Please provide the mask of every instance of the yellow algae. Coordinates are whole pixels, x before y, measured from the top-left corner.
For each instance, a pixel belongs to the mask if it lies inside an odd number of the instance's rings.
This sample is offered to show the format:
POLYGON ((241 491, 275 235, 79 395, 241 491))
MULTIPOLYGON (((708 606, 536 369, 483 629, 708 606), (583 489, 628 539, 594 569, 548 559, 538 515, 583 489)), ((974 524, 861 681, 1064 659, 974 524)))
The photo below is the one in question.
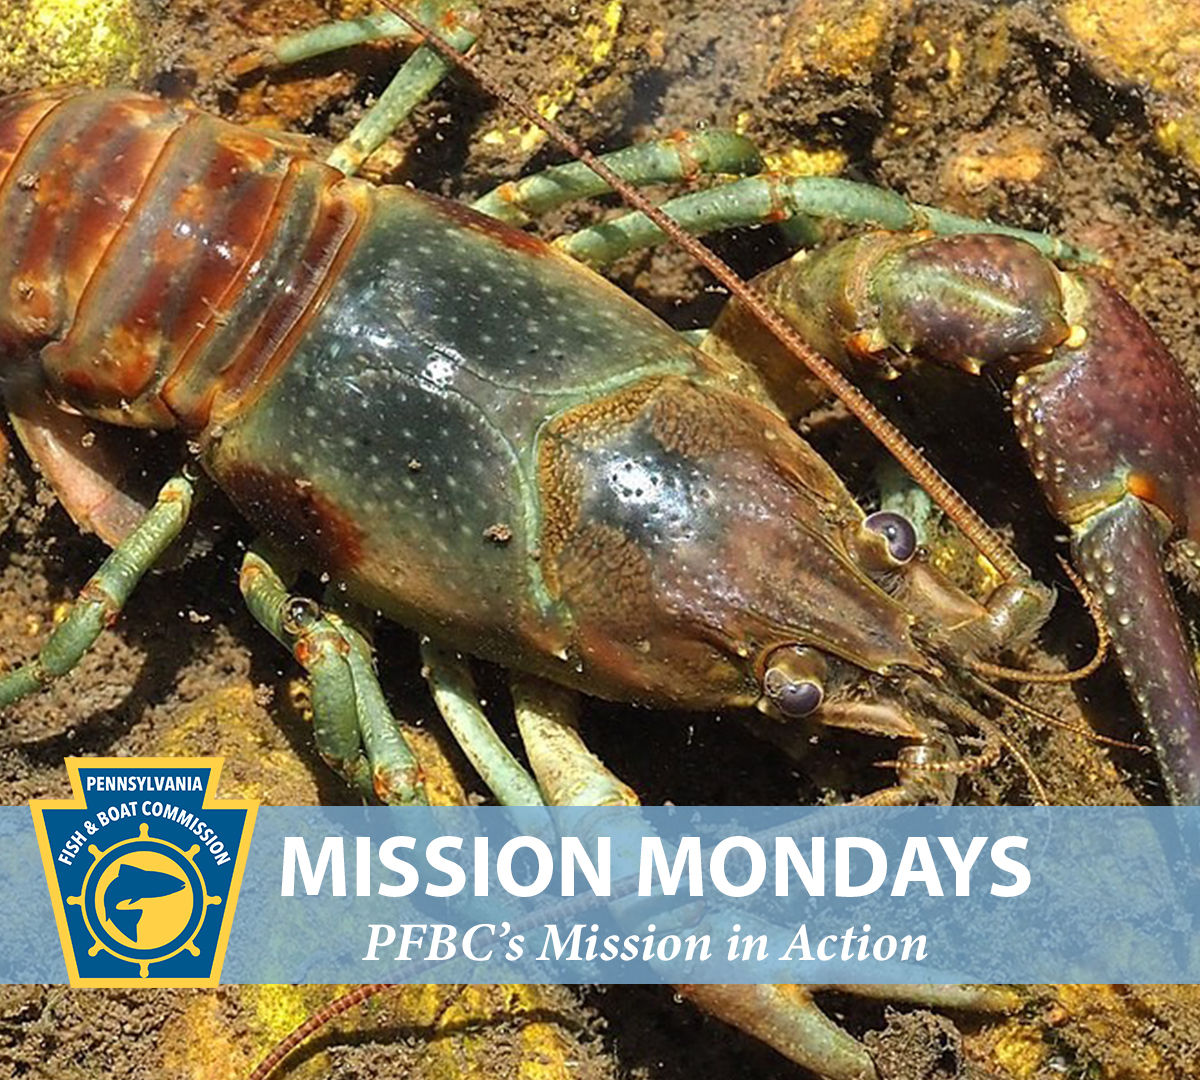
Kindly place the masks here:
POLYGON ((801 79, 815 73, 848 81, 857 81, 869 78, 872 71, 885 54, 897 21, 911 11, 913 0, 805 0, 793 11, 784 35, 781 57, 771 75, 771 83, 801 79))
POLYGON ((1167 153, 1180 156, 1194 165, 1200 165, 1200 111, 1166 121, 1155 128, 1155 135, 1158 142, 1167 153))
MULTIPOLYGON (((311 986, 267 985, 234 989, 236 1008, 230 1008, 216 993, 195 994, 184 1013, 164 1027, 162 1067, 187 1080, 222 1080, 245 1075, 279 1041, 330 1001, 352 988, 348 985, 311 986)), ((319 1052, 302 1062, 290 1066, 289 1080, 312 1080, 328 1074, 329 1062, 326 1052, 319 1052)), ((362 1013, 352 1010, 335 1026, 351 1030, 362 1021, 362 1013)))
POLYGON ((1046 1075, 1046 1068, 1052 1058, 1070 1060, 1079 1074, 1093 1080, 1194 1080, 1200 1076, 1200 1065, 1191 1050, 1196 1044, 1200 988, 1193 986, 1123 986, 1082 984, 1048 987, 1054 1001, 1038 1016, 1013 1017, 999 1024, 989 1024, 966 1037, 971 1057, 1015 1080, 1036 1080, 1046 1075))
POLYGON ((1156 116, 1155 137, 1166 152, 1180 156, 1194 166, 1200 166, 1200 5, 1169 0, 1062 0, 1057 9, 1063 24, 1105 76, 1144 87, 1152 93, 1151 112, 1156 116))
POLYGON ((989 131, 970 134, 964 137, 944 167, 944 183, 951 197, 957 194, 976 195, 999 183, 1009 183, 1027 186, 1042 183, 1053 174, 1055 166, 1044 137, 1033 129, 1019 128, 997 136, 989 131))
POLYGON ((405 739, 420 763, 427 796, 431 806, 454 806, 467 804, 467 796, 458 770, 447 754, 442 743, 435 734, 427 729, 401 725, 405 739))
POLYGON ((268 805, 312 805, 321 801, 313 769, 324 767, 317 761, 300 758, 249 682, 238 682, 209 694, 170 718, 162 726, 155 749, 163 755, 221 755, 227 759, 221 781, 222 795, 249 797, 268 805))
MULTIPOLYGON (((966 86, 982 81, 997 80, 1010 57, 1009 19, 1011 9, 1001 5, 981 19, 977 27, 969 32, 960 27, 948 26, 931 13, 919 10, 921 21, 913 32, 914 47, 918 47, 932 60, 942 59, 951 86, 966 86)), ((929 119, 926 114, 913 113, 903 119, 909 121, 929 119)), ((898 123, 901 118, 893 116, 898 123)))
POLYGON ((1081 1059, 1091 1060, 1097 1080, 1177 1080, 1200 1077, 1200 1063, 1189 1049, 1197 1040, 1196 1019, 1200 1005, 1200 988, 1191 985, 1171 986, 1064 985, 1054 988, 1064 1014, 1061 1026, 1055 1033, 1055 1041, 1069 1043, 1081 1059))
POLYGON ((159 1042, 163 1049, 161 1063, 163 1070, 190 1080, 226 1080, 230 1077, 247 1074, 254 1064, 251 1048, 239 1044, 231 1028, 222 1016, 221 1003, 215 993, 193 995, 183 1014, 169 1022, 164 1028, 159 1042))
POLYGON ((555 988, 532 985, 471 985, 458 988, 456 996, 448 1002, 437 1021, 437 1031, 442 1037, 429 1041, 425 1056, 425 1076, 450 1080, 487 1080, 495 1074, 494 1049, 496 1031, 501 1021, 507 1021, 518 1028, 519 1060, 516 1074, 528 1080, 566 1080, 572 1074, 571 1063, 578 1054, 560 1026, 551 1019, 562 992, 555 988), (443 1036, 458 1033, 453 1040, 443 1036))
POLYGON ((1175 0, 1063 0, 1058 7, 1060 17, 1073 36, 1094 59, 1109 67, 1122 78, 1142 84, 1156 91, 1180 96, 1190 105, 1200 104, 1200 6, 1175 0))
MULTIPOLYGON (((488 1080, 496 1075, 496 1051, 500 1041, 517 1052, 513 1074, 525 1080, 568 1080, 579 1055, 577 1046, 554 1015, 566 1005, 565 991, 552 987, 505 985, 444 986, 420 984, 391 987, 332 1022, 332 1030, 387 1039, 395 1029, 410 1031, 419 1039, 417 1074, 425 1080, 488 1080)), ((164 1033, 164 1064, 188 1080, 223 1080, 244 1074, 281 1039, 352 986, 275 986, 247 987, 236 992, 236 1008, 220 1007, 217 995, 197 995, 182 1017, 170 1023, 164 1033)), ((289 1064, 288 1076, 294 1080, 312 1080, 329 1074, 330 1062, 326 1050, 289 1064)))
POLYGON ((766 170, 788 176, 835 176, 841 173, 848 161, 848 156, 845 151, 836 148, 822 149, 811 149, 800 146, 793 146, 781 151, 763 154, 763 159, 766 170))
MULTIPOLYGON (((567 1080, 576 1073, 571 1064, 578 1058, 577 1049, 560 1024, 544 1018, 534 1020, 526 1018, 520 1030, 518 1076, 526 1080, 567 1080)), ((552 1011, 553 999, 545 988, 536 986, 517 987, 528 1002, 522 1006, 525 1013, 545 1014, 552 1011)))
POLYGON ((573 1046, 560 1028, 545 1021, 525 1025, 521 1032, 521 1058, 518 1073, 526 1080, 564 1080, 573 1074, 570 1063, 574 1059, 573 1046))
POLYGON ((584 26, 582 33, 583 40, 591 47, 591 65, 598 66, 607 60, 612 51, 623 13, 623 0, 609 0, 604 9, 599 20, 593 21, 584 26))
POLYGON ((335 999, 349 988, 345 986, 319 986, 265 985, 247 988, 245 1003, 253 1014, 252 1026, 264 1042, 264 1049, 268 1049, 306 1020, 328 1002, 335 999))
POLYGON ((372 0, 336 0, 328 4, 330 17, 337 19, 352 19, 378 11, 380 6, 372 0))
POLYGON ((1035 1074, 1045 1059, 1048 1050, 1041 1033, 1013 1021, 1002 1028, 991 1050, 994 1061, 1010 1074, 1014 1080, 1025 1080, 1035 1074))
POLYGON ((963 68, 963 56, 960 50, 953 44, 949 46, 947 54, 947 71, 950 78, 951 85, 958 85, 960 76, 963 68))
MULTIPOLYGON (((625 11, 624 0, 608 0, 603 4, 580 12, 580 27, 578 38, 582 43, 582 51, 565 53, 560 61, 558 74, 552 88, 535 95, 532 103, 535 110, 546 119, 553 120, 574 100, 581 82, 603 65, 611 55, 620 31, 625 11)), ((533 124, 519 124, 508 128, 494 128, 480 137, 485 144, 499 146, 514 143, 522 154, 530 154, 545 141, 545 134, 533 124)))
POLYGON ((153 49, 154 19, 145 0, 20 0, 0 5, 0 88, 6 91, 21 87, 75 83, 94 85, 117 85, 134 83, 148 72, 153 49))

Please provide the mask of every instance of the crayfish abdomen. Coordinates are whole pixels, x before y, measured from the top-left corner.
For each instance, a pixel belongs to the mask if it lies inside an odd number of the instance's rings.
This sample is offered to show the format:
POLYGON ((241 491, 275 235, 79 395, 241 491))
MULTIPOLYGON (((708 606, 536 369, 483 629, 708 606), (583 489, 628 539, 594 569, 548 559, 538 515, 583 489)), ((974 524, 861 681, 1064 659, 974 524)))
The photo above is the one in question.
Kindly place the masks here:
POLYGON ((79 410, 118 424, 198 430, 280 359, 336 274, 336 262, 361 222, 365 187, 308 158, 298 157, 286 143, 246 131, 195 110, 124 92, 67 92, 12 97, 0 111, 0 210, 11 254, 0 285, 0 333, 13 349, 38 351, 49 391, 79 410))

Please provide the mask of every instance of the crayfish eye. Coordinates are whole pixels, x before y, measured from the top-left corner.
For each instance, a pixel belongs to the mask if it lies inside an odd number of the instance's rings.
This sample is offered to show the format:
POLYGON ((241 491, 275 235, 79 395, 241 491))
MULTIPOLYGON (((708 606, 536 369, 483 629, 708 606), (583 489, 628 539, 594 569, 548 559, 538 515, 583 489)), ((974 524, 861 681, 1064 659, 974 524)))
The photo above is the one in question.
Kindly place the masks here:
POLYGON ((767 702, 786 718, 801 718, 814 712, 822 703, 825 693, 824 684, 827 666, 823 656, 814 649, 796 646, 788 646, 774 651, 769 658, 762 680, 763 693, 767 702))
POLYGON ((864 522, 865 528, 882 536, 887 543, 889 554, 898 564, 905 564, 913 558, 918 546, 918 539, 915 527, 905 516, 892 511, 878 511, 867 516, 864 522))
POLYGON ((778 685, 766 687, 768 695, 781 713, 789 717, 799 718, 810 714, 819 706, 823 698, 823 690, 818 683, 811 681, 790 682, 780 681, 778 685))

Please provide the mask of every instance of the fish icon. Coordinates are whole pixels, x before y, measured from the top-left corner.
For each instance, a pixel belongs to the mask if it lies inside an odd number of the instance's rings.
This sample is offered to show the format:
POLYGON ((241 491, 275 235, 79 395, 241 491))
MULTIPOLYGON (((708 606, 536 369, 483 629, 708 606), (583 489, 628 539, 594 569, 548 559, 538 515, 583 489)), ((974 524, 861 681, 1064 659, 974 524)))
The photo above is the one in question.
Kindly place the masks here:
POLYGON ((136 941, 139 923, 145 910, 139 905, 146 900, 162 898, 178 892, 187 887, 187 881, 164 872, 143 869, 129 863, 122 863, 115 878, 104 892, 109 918, 116 927, 131 940, 136 941))

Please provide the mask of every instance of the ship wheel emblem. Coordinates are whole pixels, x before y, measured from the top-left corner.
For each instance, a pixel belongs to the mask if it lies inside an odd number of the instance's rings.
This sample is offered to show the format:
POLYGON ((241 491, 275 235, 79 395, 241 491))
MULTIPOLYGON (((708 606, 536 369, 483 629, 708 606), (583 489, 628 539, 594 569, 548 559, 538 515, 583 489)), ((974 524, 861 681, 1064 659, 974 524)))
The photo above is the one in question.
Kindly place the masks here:
POLYGON ((209 895, 194 858, 200 847, 199 843, 186 850, 149 835, 149 826, 142 822, 138 836, 123 840, 102 851, 95 845, 88 847, 94 860, 83 881, 82 893, 66 898, 69 904, 80 907, 88 931, 95 942, 88 952, 93 957, 103 950, 120 959, 138 965, 142 978, 148 977, 150 965, 167 959, 185 950, 195 957, 200 954, 194 940, 203 924, 208 907, 222 903, 222 897, 209 895))

